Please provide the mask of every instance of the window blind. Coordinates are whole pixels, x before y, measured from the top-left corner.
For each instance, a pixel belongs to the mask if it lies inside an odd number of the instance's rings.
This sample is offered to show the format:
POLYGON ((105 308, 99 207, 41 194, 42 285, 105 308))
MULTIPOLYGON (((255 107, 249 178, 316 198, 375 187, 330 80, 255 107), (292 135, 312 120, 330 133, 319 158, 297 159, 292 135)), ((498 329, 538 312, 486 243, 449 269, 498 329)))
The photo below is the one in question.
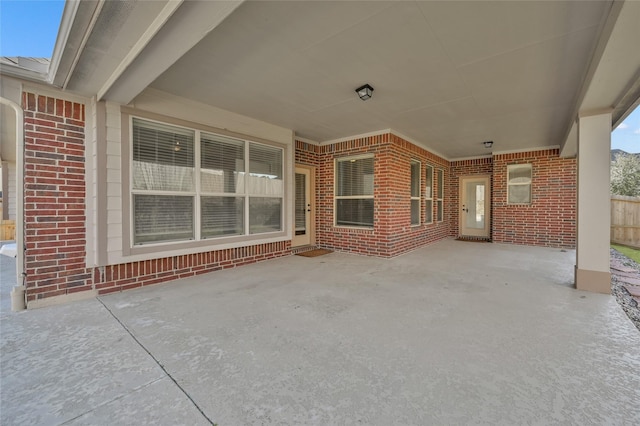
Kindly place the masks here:
POLYGON ((189 192, 195 190, 194 177, 194 131, 143 120, 133 119, 133 168, 132 172, 133 189, 145 190, 189 192))
POLYGON ((244 163, 244 141, 235 139, 227 138, 221 136, 202 133, 200 142, 201 150, 200 168, 201 184, 201 191, 208 193, 224 193, 239 194, 244 193, 244 181, 242 178, 245 170, 244 163))
POLYGON ((374 157, 368 157, 366 158, 350 158, 340 159, 336 161, 336 185, 335 189, 336 201, 335 207, 336 211, 336 225, 371 227, 373 226, 374 207, 374 157))

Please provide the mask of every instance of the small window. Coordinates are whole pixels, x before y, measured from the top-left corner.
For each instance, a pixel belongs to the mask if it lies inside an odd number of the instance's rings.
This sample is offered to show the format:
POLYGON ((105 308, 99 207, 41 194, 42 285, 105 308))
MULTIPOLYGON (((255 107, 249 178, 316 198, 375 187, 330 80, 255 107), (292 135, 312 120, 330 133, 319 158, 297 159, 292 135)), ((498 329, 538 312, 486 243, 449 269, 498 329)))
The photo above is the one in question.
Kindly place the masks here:
POLYGON ((420 174, 421 166, 420 162, 416 161, 412 161, 411 164, 411 225, 420 225, 420 174))
POLYGON ((439 223, 443 221, 443 209, 444 187, 444 171, 441 169, 437 169, 436 172, 437 189, 436 190, 436 219, 439 223))
POLYGON ((373 191, 374 183, 374 157, 369 157, 359 158, 345 158, 336 160, 335 171, 335 222, 337 226, 368 227, 373 227, 374 195, 373 191))
POLYGON ((426 167, 426 180, 425 197, 426 201, 425 214, 425 223, 433 223, 433 167, 428 165, 426 167))
POLYGON ((516 165, 509 165, 507 169, 508 173, 507 179, 508 197, 508 204, 531 204, 532 164, 518 164, 516 165))

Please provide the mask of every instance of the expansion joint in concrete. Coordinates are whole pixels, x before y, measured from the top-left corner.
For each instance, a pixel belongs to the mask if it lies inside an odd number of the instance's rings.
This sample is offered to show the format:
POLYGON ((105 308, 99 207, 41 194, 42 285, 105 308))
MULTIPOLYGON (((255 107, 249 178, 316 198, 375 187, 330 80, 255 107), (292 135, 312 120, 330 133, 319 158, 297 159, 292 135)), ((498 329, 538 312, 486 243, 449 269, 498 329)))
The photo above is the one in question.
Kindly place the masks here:
POLYGON ((120 325, 131 337, 149 356, 159 367, 164 373, 177 387, 212 426, 216 425, 206 414, 196 402, 167 370, 164 366, 145 346, 119 318, 114 313, 99 297, 96 298, 120 325))

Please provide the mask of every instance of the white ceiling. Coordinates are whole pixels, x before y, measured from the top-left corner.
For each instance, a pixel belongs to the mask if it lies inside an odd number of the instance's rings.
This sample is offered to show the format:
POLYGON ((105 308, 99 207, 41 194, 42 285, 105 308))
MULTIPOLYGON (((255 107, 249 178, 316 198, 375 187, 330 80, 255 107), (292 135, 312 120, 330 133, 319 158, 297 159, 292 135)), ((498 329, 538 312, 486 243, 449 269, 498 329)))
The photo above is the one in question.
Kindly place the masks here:
POLYGON ((295 130, 298 136, 320 142, 391 128, 450 158, 488 154, 481 142, 494 140, 494 152, 560 145, 569 126, 579 92, 599 34, 599 28, 611 5, 610 1, 473 2, 305 2, 246 2, 151 84, 154 88, 295 130), (370 83, 375 89, 372 100, 361 102, 353 90, 363 83, 370 83))

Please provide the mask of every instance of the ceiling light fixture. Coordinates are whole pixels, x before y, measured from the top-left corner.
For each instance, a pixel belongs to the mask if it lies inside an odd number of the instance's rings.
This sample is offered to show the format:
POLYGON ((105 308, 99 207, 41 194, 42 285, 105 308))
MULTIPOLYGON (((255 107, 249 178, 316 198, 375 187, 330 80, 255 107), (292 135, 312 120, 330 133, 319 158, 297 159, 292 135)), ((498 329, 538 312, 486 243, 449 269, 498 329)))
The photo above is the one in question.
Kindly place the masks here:
POLYGON ((492 147, 493 145, 493 141, 487 141, 483 142, 484 147, 487 148, 487 149, 492 147))
POLYGON ((368 84, 365 84, 355 90, 361 100, 365 101, 371 98, 372 97, 373 87, 368 84))

